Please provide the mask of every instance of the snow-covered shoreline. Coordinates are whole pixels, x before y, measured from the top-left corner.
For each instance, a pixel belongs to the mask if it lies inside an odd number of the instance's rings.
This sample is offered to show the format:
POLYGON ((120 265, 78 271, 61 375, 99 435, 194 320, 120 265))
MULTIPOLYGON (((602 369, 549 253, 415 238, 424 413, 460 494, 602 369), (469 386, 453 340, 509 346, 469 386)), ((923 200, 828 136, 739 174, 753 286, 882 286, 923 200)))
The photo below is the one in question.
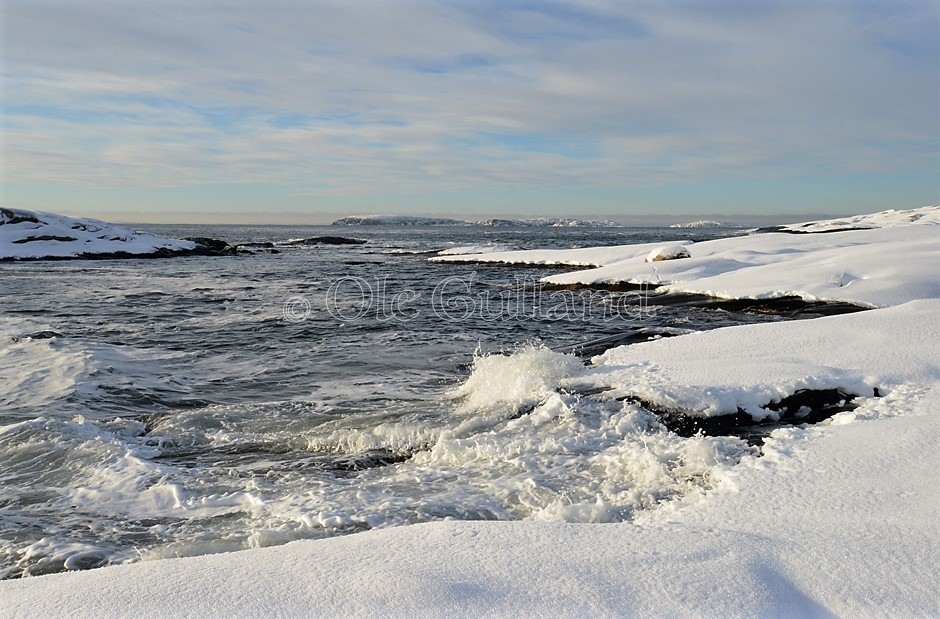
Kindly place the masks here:
MULTIPOLYGON (((660 292, 696 294, 728 299, 761 299, 796 296, 808 301, 848 302, 870 307, 882 307, 920 298, 940 297, 940 278, 933 276, 940 261, 939 233, 940 207, 925 207, 908 211, 890 211, 851 219, 872 225, 871 229, 852 229, 832 234, 765 233, 731 237, 695 243, 683 241, 692 257, 651 263, 645 259, 663 245, 657 243, 562 250, 533 250, 489 253, 480 255, 437 256, 430 259, 435 262, 567 265, 593 268, 545 277, 543 283, 564 286, 600 286, 623 282, 657 286, 660 292)), ((808 230, 829 231, 832 225, 841 225, 843 220, 794 226, 808 230)))
MULTIPOLYGON (((632 523, 576 524, 561 522, 436 522, 227 554, 139 563, 96 570, 0 582, 0 606, 8 616, 65 615, 209 616, 330 615, 440 616, 621 615, 747 616, 761 615, 930 616, 939 615, 940 538, 935 519, 940 510, 940 299, 937 206, 906 213, 907 224, 891 223, 882 228, 817 235, 767 234, 689 244, 691 257, 644 264, 655 245, 478 255, 474 260, 594 265, 600 268, 547 278, 588 283, 659 275, 671 289, 734 296, 798 294, 805 298, 841 300, 880 309, 813 320, 732 327, 612 349, 579 370, 557 353, 557 389, 528 414, 550 425, 555 417, 577 415, 577 398, 564 389, 596 388, 629 424, 639 399, 664 408, 710 416, 741 408, 760 418, 764 405, 800 389, 840 388, 857 395, 858 408, 817 425, 776 429, 763 445, 761 457, 747 456, 738 464, 715 466, 715 487, 640 513, 632 523)), ((569 508, 604 509, 600 503, 569 508)))
POLYGON ((198 253, 199 246, 192 241, 166 238, 94 219, 69 217, 51 213, 2 208, 0 212, 0 261, 122 257, 165 257, 198 253))

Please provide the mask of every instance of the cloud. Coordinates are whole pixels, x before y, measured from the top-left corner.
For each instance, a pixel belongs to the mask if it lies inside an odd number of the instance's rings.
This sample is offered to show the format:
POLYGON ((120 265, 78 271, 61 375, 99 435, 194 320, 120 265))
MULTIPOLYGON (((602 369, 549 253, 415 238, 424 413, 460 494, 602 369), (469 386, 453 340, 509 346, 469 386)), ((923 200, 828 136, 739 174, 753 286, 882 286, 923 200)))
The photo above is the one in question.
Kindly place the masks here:
POLYGON ((5 182, 106 187, 159 187, 234 183, 280 184, 302 194, 330 195, 460 191, 481 187, 641 188, 714 179, 799 177, 805 175, 936 170, 938 149, 937 8, 932 3, 681 2, 501 3, 491 2, 261 3, 43 2, 7 1, 3 21, 5 182))

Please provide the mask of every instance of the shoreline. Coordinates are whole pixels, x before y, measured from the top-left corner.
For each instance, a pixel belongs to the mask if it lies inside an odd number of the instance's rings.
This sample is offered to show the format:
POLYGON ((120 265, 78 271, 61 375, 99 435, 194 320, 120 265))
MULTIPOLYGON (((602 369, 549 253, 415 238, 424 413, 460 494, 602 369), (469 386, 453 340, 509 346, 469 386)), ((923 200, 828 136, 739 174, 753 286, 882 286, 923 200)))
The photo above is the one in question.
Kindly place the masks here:
MULTIPOLYGON (((643 428, 651 411, 683 412, 690 419, 777 421, 812 405, 794 399, 789 413, 777 405, 801 393, 827 393, 852 403, 818 424, 778 427, 762 438, 759 452, 728 460, 691 426, 685 448, 712 463, 707 484, 676 499, 654 502, 627 521, 609 523, 609 508, 601 500, 561 506, 535 520, 505 522, 445 521, 375 529, 348 535, 215 555, 144 562, 0 582, 0 604, 11 616, 112 614, 210 616, 225 608, 236 616, 315 614, 362 615, 379 608, 388 616, 459 614, 657 614, 751 616, 755 614, 932 615, 940 613, 935 584, 940 578, 940 537, 932 520, 940 505, 935 479, 940 466, 940 355, 940 290, 935 273, 940 247, 933 226, 819 235, 789 235, 785 245, 746 248, 726 239, 691 245, 692 258, 656 264, 664 277, 719 265, 740 267, 718 273, 706 288, 764 294, 771 285, 801 293, 772 299, 734 299, 733 303, 813 304, 828 290, 847 290, 855 300, 850 312, 804 320, 730 326, 607 349, 585 366, 571 364, 560 351, 544 353, 568 369, 546 379, 544 399, 507 423, 552 424, 555 419, 617 414, 621 426, 643 428), (695 251, 706 243, 720 248, 713 253, 695 251), (792 251, 795 243, 810 243, 809 251, 792 251), (595 403, 584 403, 578 393, 590 393, 595 403), (591 522, 562 523, 566 515, 591 522)), ((639 261, 651 248, 597 248, 626 257, 596 269, 545 278, 608 278, 648 267, 639 261)), ((649 457, 650 476, 662 467, 681 471, 686 453, 658 455, 648 449, 637 453, 637 464, 649 457)), ((699 284, 687 281, 665 285, 667 295, 686 295, 699 284)))

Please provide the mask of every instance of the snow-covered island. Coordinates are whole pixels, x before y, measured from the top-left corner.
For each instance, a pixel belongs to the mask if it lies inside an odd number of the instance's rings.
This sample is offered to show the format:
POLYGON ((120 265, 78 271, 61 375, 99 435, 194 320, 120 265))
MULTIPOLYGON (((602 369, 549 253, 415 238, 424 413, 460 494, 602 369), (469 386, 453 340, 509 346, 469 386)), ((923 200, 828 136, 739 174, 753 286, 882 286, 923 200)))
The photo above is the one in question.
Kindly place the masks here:
POLYGON ((723 227, 730 228, 739 228, 742 226, 711 220, 697 220, 690 222, 673 224, 668 227, 673 228, 687 228, 691 229, 710 228, 719 228, 723 227))
POLYGON ((396 215, 367 215, 365 216, 348 216, 333 221, 331 225, 338 226, 463 226, 472 225, 470 222, 449 218, 418 216, 396 215))
POLYGON ((18 260, 127 257, 169 257, 178 255, 211 254, 211 249, 192 241, 166 238, 94 219, 69 217, 45 212, 37 212, 20 209, 0 208, 0 261, 18 260))
POLYGON ((619 224, 609 220, 598 220, 558 218, 510 219, 494 218, 477 221, 470 221, 448 218, 417 216, 389 215, 369 215, 367 216, 349 216, 333 221, 331 225, 340 226, 473 226, 496 227, 623 227, 619 224))
MULTIPOLYGON (((552 426, 566 419, 609 435, 656 426, 651 409, 709 418, 744 411, 756 419, 774 416, 774 403, 804 390, 836 390, 854 398, 855 407, 818 424, 774 429, 759 451, 719 449, 719 443, 693 436, 680 447, 662 444, 651 430, 646 443, 615 442, 592 461, 600 484, 606 467, 630 458, 638 479, 673 479, 681 499, 651 503, 630 521, 612 523, 612 506, 603 500, 557 505, 533 520, 505 522, 441 521, 234 553, 156 561, 0 583, 0 608, 10 617, 62 615, 217 616, 221 610, 232 616, 495 615, 654 616, 940 616, 940 527, 940 281, 940 207, 864 215, 850 222, 878 228, 826 234, 761 234, 686 244, 688 257, 650 263, 656 244, 568 250, 502 252, 473 256, 479 262, 592 266, 596 268, 551 276, 545 281, 589 286, 611 281, 649 282, 677 293, 698 293, 729 298, 782 296, 850 302, 873 310, 816 319, 729 327, 610 349, 586 366, 559 352, 529 349, 480 359, 462 390, 501 376, 539 402, 527 413, 504 424, 536 424, 545 431, 539 448, 547 458, 569 446, 553 443, 552 426), (603 395, 587 409, 577 394, 586 390, 603 395), (707 491, 691 481, 704 473, 695 463, 707 463, 707 491)), ((487 450, 485 435, 442 439, 435 449, 487 450)), ((800 229, 822 231, 832 225, 816 221, 800 229)), ((636 492, 628 486, 604 490, 607 494, 636 492)), ((467 260, 467 256, 439 256, 434 261, 467 260)))
POLYGON ((488 227, 545 227, 568 228, 591 228, 598 227, 619 228, 624 226, 611 220, 576 219, 566 218, 555 218, 516 219, 508 219, 494 218, 477 221, 476 225, 488 227))

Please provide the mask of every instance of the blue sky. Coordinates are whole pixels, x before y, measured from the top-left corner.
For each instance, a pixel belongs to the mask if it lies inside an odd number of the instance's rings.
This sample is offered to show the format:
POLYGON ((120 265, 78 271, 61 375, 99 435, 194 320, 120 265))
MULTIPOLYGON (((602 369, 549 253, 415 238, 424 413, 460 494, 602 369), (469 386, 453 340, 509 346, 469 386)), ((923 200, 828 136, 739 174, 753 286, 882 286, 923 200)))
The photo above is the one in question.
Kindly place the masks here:
POLYGON ((131 221, 316 222, 356 213, 413 213, 468 217, 556 215, 600 216, 629 221, 709 216, 744 222, 913 207, 940 202, 940 2, 808 1, 481 2, 134 2, 14 0, 2 2, 2 205, 131 221))

